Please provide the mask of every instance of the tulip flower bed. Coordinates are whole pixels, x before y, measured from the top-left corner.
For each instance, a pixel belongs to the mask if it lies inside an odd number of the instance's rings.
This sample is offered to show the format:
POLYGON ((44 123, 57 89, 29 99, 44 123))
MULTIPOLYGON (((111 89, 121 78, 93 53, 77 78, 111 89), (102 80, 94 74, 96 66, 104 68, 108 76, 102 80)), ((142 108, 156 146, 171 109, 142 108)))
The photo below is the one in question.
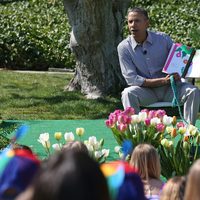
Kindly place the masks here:
POLYGON ((124 140, 128 140, 132 141, 133 147, 140 143, 150 143, 157 149, 160 156, 161 165, 162 171, 162 175, 168 179, 169 178, 175 175, 185 175, 193 162, 200 157, 200 155, 198 152, 200 140, 200 133, 197 127, 185 123, 181 121, 177 121, 175 116, 173 117, 167 116, 165 110, 142 110, 140 113, 136 114, 133 108, 130 107, 123 111, 121 110, 116 110, 110 114, 108 120, 105 122, 108 128, 110 128, 117 142, 121 146, 124 140))
MULTIPOLYGON (((100 163, 104 163, 109 155, 110 150, 108 149, 104 149, 103 147, 104 143, 104 139, 102 139, 98 141, 96 137, 95 136, 91 136, 86 140, 82 141, 82 137, 85 131, 84 128, 76 128, 76 136, 78 136, 79 140, 77 140, 83 142, 86 146, 90 155, 97 161, 100 163)), ((47 158, 52 153, 55 151, 61 151, 68 142, 76 141, 75 140, 75 136, 73 132, 67 132, 64 134, 64 138, 63 139, 63 134, 60 132, 55 132, 54 135, 54 139, 56 139, 57 143, 51 145, 50 133, 41 133, 39 137, 38 141, 44 148, 47 158)))

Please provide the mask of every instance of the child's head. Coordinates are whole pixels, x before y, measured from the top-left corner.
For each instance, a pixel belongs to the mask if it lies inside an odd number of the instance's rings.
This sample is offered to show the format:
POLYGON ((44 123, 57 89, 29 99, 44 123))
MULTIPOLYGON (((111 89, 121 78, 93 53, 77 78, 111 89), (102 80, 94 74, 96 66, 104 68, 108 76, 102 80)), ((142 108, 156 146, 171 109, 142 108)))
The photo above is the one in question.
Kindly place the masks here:
POLYGON ((160 200, 182 200, 184 195, 184 191, 186 179, 184 176, 178 176, 174 177, 168 180, 166 184, 164 186, 160 196, 160 200))
POLYGON ((40 165, 40 161, 38 159, 33 153, 28 150, 22 149, 8 149, 3 152, 0 156, 0 199, 3 200, 11 200, 15 199, 15 197, 25 190, 29 185, 34 177, 34 176, 38 170, 40 165))
POLYGON ((199 187, 200 183, 200 159, 198 159, 198 160, 194 162, 190 169, 187 177, 187 181, 186 185, 185 192, 184 200, 195 200, 199 199, 200 195, 200 191, 199 187))
POLYGON ((51 157, 47 160, 45 168, 41 169, 33 184, 33 195, 32 200, 63 200, 67 199, 80 200, 109 200, 109 195, 106 180, 101 171, 97 162, 92 159, 89 155, 84 152, 68 151, 61 151, 51 157))
POLYGON ((21 144, 16 143, 12 145, 12 149, 24 149, 30 151, 32 153, 33 153, 31 148, 29 146, 21 144))
POLYGON ((130 165, 135 167, 136 169, 137 167, 138 172, 142 179, 146 180, 150 178, 152 178, 159 179, 160 177, 161 170, 160 161, 158 154, 156 150, 152 145, 148 144, 138 144, 133 151, 131 156, 130 165))
POLYGON ((86 146, 83 142, 79 141, 72 141, 70 142, 69 142, 63 146, 63 150, 65 151, 72 150, 76 152, 81 152, 79 151, 83 152, 88 153, 88 150, 86 146))
POLYGON ((145 200, 144 190, 142 181, 136 170, 127 163, 122 161, 113 161, 115 162, 105 163, 101 165, 101 169, 106 177, 109 189, 110 194, 112 198, 112 200, 129 200, 127 199, 136 200, 145 200))

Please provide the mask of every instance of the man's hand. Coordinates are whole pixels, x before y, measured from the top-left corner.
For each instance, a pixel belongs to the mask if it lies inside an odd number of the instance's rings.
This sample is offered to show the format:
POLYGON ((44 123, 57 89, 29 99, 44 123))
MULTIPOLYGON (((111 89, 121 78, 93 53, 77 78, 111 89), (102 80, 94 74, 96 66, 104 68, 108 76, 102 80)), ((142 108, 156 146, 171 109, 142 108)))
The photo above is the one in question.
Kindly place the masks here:
POLYGON ((181 79, 180 75, 177 73, 172 73, 174 74, 170 74, 163 78, 165 79, 164 84, 165 85, 166 84, 170 84, 170 77, 173 76, 175 81, 180 81, 181 79))
POLYGON ((181 79, 180 75, 178 73, 174 73, 169 76, 173 76, 175 81, 180 81, 181 79))
POLYGON ((181 79, 180 75, 178 73, 174 73, 172 74, 165 76, 167 77, 152 79, 145 79, 145 80, 142 86, 145 87, 157 87, 167 85, 171 84, 170 83, 170 76, 173 76, 175 81, 180 81, 181 79))

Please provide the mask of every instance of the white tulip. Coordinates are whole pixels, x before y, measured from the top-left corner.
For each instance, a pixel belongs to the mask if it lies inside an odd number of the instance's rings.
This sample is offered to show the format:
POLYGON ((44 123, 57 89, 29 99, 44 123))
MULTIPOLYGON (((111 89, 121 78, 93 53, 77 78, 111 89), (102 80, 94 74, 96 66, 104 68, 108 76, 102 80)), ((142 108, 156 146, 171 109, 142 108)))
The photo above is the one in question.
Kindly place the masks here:
POLYGON ((165 115, 163 117, 163 124, 168 125, 172 124, 173 120, 173 118, 169 116, 165 115))
POLYGON ((95 145, 94 143, 93 146, 95 150, 96 150, 100 149, 101 145, 100 142, 96 141, 95 145))
POLYGON ((88 140, 89 144, 90 144, 94 146, 97 142, 97 138, 95 136, 91 136, 91 138, 90 136, 88 140))
POLYGON ((145 112, 139 112, 138 116, 140 121, 143 121, 144 122, 147 117, 147 113, 145 112))
POLYGON ((53 144, 52 147, 55 151, 60 151, 61 149, 60 150, 60 146, 57 142, 56 144, 53 144))
POLYGON ((66 142, 70 142, 74 141, 75 138, 73 133, 71 132, 66 132, 64 136, 64 137, 66 141, 66 142))
POLYGON ((44 143, 48 141, 49 139, 49 133, 44 133, 40 134, 38 141, 40 143, 44 143))
POLYGON ((187 130, 186 127, 180 127, 179 130, 180 134, 184 134, 187 130))
POLYGON ((156 125, 162 122, 161 121, 159 118, 155 117, 156 118, 152 118, 150 121, 151 126, 152 125, 156 125))
POLYGON ((173 128, 172 126, 167 126, 166 128, 166 132, 170 134, 172 132, 173 128))
POLYGON ((190 124, 188 127, 188 133, 189 131, 191 135, 194 136, 195 136, 198 131, 198 128, 190 124))
POLYGON ((134 124, 135 124, 140 122, 139 117, 138 115, 132 115, 131 118, 131 123, 134 124))
POLYGON ((102 155, 103 153, 104 157, 108 157, 110 152, 110 150, 108 149, 102 149, 102 155))
POLYGON ((86 146, 89 152, 93 152, 94 150, 93 145, 89 144, 90 143, 85 143, 86 146))
POLYGON ((119 153, 121 148, 120 146, 115 146, 114 151, 116 152, 114 153, 119 153))
POLYGON ((102 152, 100 151, 95 151, 94 154, 95 158, 98 159, 102 156, 102 152))
POLYGON ((42 147, 49 148, 50 148, 49 134, 50 133, 44 133, 40 134, 38 141, 40 143, 44 146, 42 147))

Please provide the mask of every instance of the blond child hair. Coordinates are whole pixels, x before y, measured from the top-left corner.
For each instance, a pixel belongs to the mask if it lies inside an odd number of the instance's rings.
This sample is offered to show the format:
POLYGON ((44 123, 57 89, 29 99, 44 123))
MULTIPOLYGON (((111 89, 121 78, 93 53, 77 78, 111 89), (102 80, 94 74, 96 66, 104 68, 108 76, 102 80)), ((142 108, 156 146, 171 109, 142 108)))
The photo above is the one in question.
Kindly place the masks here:
POLYGON ((159 199, 159 195, 163 185, 162 181, 160 179, 161 168, 160 164, 160 160, 158 154, 156 150, 152 145, 148 144, 138 144, 133 151, 131 156, 130 165, 136 168, 143 182, 144 186, 144 191, 147 198, 152 199, 150 198, 159 199))
POLYGON ((196 160, 193 164, 190 169, 187 177, 187 181, 186 185, 185 192, 184 200, 199 200, 200 198, 200 188, 199 190, 200 182, 200 159, 199 159, 197 160, 196 160))
POLYGON ((147 180, 150 178, 160 179, 160 177, 161 169, 159 156, 156 150, 152 145, 148 144, 141 144, 137 145, 132 153, 130 161, 130 164, 138 169, 138 173, 139 173, 142 179, 147 180))
POLYGON ((185 185, 186 179, 184 176, 176 176, 168 180, 166 184, 164 186, 160 196, 160 200, 182 200, 183 198, 185 185))

